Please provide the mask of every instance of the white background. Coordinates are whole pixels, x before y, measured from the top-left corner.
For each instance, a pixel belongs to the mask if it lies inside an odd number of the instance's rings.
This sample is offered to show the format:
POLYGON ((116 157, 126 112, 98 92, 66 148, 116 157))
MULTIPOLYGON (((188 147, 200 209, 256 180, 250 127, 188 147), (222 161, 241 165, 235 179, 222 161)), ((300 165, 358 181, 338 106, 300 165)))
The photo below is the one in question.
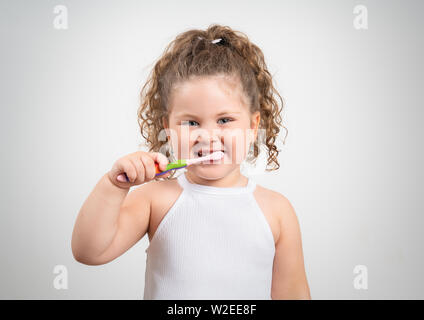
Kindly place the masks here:
POLYGON ((288 134, 279 157, 281 168, 278 172, 251 175, 257 183, 281 193, 290 200, 300 220, 306 268, 312 299, 423 299, 424 270, 423 227, 423 71, 423 1, 220 1, 198 1, 0 1, 0 85, 2 161, 1 165, 0 266, 0 299, 142 299, 143 294, 147 236, 115 261, 102 266, 87 266, 74 261, 71 250, 71 237, 75 219, 82 204, 97 182, 119 157, 137 150, 142 141, 137 122, 139 92, 153 64, 165 47, 177 34, 192 28, 204 29, 212 23, 219 23, 243 32, 262 49, 276 86, 285 101, 284 119, 288 134), (359 3, 368 7, 368 30, 355 30, 353 8, 359 3), (68 7, 68 30, 53 29, 54 7, 58 4, 68 7), (355 265, 365 265, 368 269, 368 290, 356 290, 353 285, 355 265), (66 265, 68 272, 68 290, 58 290, 53 287, 55 265, 66 265))

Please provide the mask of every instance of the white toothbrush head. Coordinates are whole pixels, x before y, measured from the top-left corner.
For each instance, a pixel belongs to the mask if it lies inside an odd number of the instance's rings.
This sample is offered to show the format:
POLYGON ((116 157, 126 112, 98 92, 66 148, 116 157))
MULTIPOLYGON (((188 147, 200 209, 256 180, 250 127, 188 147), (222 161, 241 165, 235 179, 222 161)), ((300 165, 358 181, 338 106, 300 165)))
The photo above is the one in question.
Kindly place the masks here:
POLYGON ((222 151, 216 151, 206 156, 201 157, 197 158, 191 159, 186 160, 187 165, 190 165, 196 163, 212 160, 216 161, 217 160, 221 160, 219 159, 223 158, 224 154, 222 151))
POLYGON ((216 151, 209 155, 208 156, 210 160, 220 160, 222 157, 223 159, 224 153, 221 151, 216 151))

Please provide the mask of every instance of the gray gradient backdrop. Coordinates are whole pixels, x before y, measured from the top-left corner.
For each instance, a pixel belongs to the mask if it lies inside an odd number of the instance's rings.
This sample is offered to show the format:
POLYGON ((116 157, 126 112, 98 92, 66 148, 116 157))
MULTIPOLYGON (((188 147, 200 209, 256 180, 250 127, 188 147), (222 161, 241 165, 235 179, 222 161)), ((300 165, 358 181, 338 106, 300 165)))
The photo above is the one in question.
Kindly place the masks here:
POLYGON ((249 173, 259 184, 285 194, 295 208, 301 227, 307 275, 313 299, 424 299, 423 196, 423 48, 424 6, 422 1, 310 1, 119 1, 23 1, 0 1, 1 64, 0 85, 2 158, 1 162, 0 273, 0 298, 7 299, 143 299, 147 236, 115 261, 102 266, 85 266, 73 260, 70 244, 75 219, 83 202, 99 179, 119 157, 138 150, 141 140, 136 119, 139 91, 155 61, 164 48, 178 33, 193 28, 205 28, 211 23, 225 24, 244 32, 263 50, 277 88, 286 101, 285 118, 289 133, 280 155, 281 170, 271 173, 249 173), (353 7, 359 3, 368 7, 369 30, 356 30, 353 26, 353 7), (61 4, 68 7, 69 30, 53 29, 54 6, 61 4), (368 290, 356 290, 353 285, 355 265, 365 265, 368 269, 368 290), (68 290, 56 290, 53 285, 55 265, 66 265, 68 272, 68 290))

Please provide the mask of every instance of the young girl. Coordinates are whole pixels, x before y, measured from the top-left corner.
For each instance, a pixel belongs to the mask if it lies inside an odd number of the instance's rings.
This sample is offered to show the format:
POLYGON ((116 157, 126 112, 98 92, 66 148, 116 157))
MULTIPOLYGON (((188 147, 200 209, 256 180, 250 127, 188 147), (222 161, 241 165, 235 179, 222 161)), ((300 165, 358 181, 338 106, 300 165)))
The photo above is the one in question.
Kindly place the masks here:
POLYGON ((279 193, 260 186, 240 172, 241 160, 254 162, 262 145, 267 151, 267 170, 279 169, 275 140, 281 125, 281 111, 272 93, 279 95, 274 88, 261 51, 245 34, 225 26, 212 25, 206 30, 191 30, 178 35, 155 65, 148 81, 142 90, 142 103, 138 113, 141 133, 149 145, 149 152, 138 151, 123 157, 115 162, 110 170, 99 181, 82 206, 76 221, 72 238, 72 250, 76 261, 90 265, 105 264, 120 256, 148 233, 150 243, 147 252, 144 299, 311 299, 305 272, 300 230, 296 214, 288 199, 279 193), (223 151, 223 158, 190 166, 155 177, 155 163, 164 171, 169 160, 197 158, 216 151, 223 151), (262 144, 259 138, 260 130, 264 135, 262 144), (130 193, 129 187, 141 185, 130 193))

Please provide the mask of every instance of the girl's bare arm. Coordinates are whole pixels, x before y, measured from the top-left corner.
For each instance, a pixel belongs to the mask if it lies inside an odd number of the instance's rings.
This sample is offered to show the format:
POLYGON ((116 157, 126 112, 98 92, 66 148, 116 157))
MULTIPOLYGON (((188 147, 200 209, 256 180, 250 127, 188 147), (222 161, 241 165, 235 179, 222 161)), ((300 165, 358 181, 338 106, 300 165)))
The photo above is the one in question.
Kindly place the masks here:
POLYGON ((281 299, 288 300, 311 300, 310 291, 306 277, 300 229, 297 217, 294 209, 288 200, 279 193, 275 202, 280 222, 280 235, 276 245, 276 251, 274 261, 271 298, 277 300, 281 299))
POLYGON ((75 259, 80 262, 89 265, 97 265, 104 264, 113 260, 125 252, 144 236, 148 229, 150 214, 150 203, 144 185, 131 192, 127 189, 122 189, 111 183, 106 173, 99 181, 84 203, 76 220, 72 236, 72 251, 75 259))
POLYGON ((74 258, 79 262, 90 265, 99 265, 112 261, 130 248, 146 234, 149 226, 151 194, 149 181, 155 178, 155 161, 159 163, 162 170, 166 167, 168 160, 164 155, 156 153, 136 152, 120 159, 116 162, 111 171, 105 174, 96 185, 83 204, 76 220, 73 232, 71 245, 74 258), (129 182, 118 182, 117 177, 121 172, 125 172, 130 180, 129 182), (143 184, 135 190, 129 192, 130 187, 139 184, 143 184))

